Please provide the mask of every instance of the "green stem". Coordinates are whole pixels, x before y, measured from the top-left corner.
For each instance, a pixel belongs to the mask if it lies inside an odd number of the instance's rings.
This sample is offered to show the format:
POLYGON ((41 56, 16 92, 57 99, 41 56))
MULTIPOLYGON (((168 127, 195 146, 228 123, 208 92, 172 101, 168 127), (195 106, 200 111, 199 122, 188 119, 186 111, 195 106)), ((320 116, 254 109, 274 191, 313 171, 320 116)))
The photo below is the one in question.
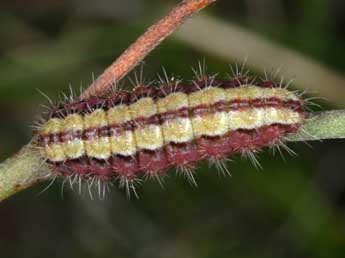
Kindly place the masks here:
POLYGON ((310 113, 307 118, 305 123, 299 133, 289 136, 288 139, 290 141, 308 141, 328 139, 341 139, 345 138, 345 110, 335 110, 333 111, 327 111, 315 113, 310 113))
MULTIPOLYGON (((43 162, 39 150, 30 143, 22 148, 17 154, 0 164, 0 202, 14 194, 31 186, 41 181, 51 178, 51 174, 47 165, 43 162)), ((328 139, 338 139, 345 138, 345 110, 340 110, 336 111, 331 111, 309 114, 305 123, 299 133, 289 136, 287 141, 306 141, 328 139)))
POLYGON ((30 144, 28 144, 12 157, 3 162, 0 166, 0 202, 5 199, 14 194, 35 184, 48 178, 49 176, 49 171, 46 165, 42 163, 42 159, 39 151, 30 144))

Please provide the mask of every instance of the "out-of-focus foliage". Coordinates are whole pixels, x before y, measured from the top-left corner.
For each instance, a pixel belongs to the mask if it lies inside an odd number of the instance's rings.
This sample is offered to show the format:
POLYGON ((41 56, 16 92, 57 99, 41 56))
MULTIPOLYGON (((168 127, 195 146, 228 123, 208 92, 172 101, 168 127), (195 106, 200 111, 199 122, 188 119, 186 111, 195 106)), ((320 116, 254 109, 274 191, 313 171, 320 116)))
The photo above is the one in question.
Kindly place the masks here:
MULTIPOLYGON (((104 201, 90 200, 87 194, 81 196, 66 189, 62 199, 60 192, 61 182, 56 183, 40 196, 36 194, 46 186, 41 185, 19 194, 0 205, 0 257, 239 257, 343 257, 345 249, 344 201, 345 183, 344 140, 312 143, 312 149, 302 143, 291 145, 299 156, 293 158, 286 153, 285 160, 266 151, 259 155, 263 170, 258 172, 247 160, 236 157, 228 165, 233 177, 218 176, 216 169, 205 164, 200 166, 196 173, 199 188, 191 187, 183 178, 177 177, 171 172, 162 190, 157 182, 146 182, 138 190, 140 199, 127 200, 123 192, 114 187, 104 201)), ((55 100, 61 91, 67 91, 70 83, 77 92, 80 85, 85 86, 92 81, 92 72, 96 76, 138 36, 176 1, 156 0, 103 0, 99 1, 19 0, 13 1, 5 0, 0 3, 0 119, 0 156, 5 159, 32 137, 30 126, 35 118, 42 110, 39 105, 45 101, 36 89, 40 89, 55 100)), ((345 69, 345 17, 345 5, 342 1, 318 0, 251 0, 241 1, 219 0, 208 12, 270 38, 280 44, 300 51, 342 73, 345 69)), ((210 72, 229 73, 228 63, 169 38, 146 59, 145 74, 149 81, 164 66, 169 73, 188 79, 193 76, 190 68, 205 57, 210 72)))

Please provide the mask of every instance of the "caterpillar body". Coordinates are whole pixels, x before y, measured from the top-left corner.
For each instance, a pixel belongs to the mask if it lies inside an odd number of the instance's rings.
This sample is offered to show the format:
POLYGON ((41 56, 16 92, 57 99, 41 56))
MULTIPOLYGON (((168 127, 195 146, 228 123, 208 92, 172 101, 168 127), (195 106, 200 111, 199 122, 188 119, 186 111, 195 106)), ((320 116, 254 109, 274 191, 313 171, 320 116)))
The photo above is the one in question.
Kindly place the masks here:
POLYGON ((118 90, 106 97, 93 97, 87 100, 77 100, 59 105, 51 110, 48 118, 43 122, 38 131, 38 143, 44 157, 57 175, 70 178, 74 176, 92 183, 96 177, 101 182, 111 182, 118 178, 122 186, 126 186, 128 190, 134 190, 134 182, 142 176, 160 177, 173 167, 182 169, 195 184, 191 170, 199 161, 206 160, 220 162, 230 155, 238 153, 251 153, 264 147, 270 147, 282 141, 287 134, 298 131, 305 119, 304 102, 297 94, 270 81, 252 81, 240 76, 227 80, 220 80, 210 76, 190 82, 173 81, 158 88, 147 86, 137 86, 131 91, 118 90))

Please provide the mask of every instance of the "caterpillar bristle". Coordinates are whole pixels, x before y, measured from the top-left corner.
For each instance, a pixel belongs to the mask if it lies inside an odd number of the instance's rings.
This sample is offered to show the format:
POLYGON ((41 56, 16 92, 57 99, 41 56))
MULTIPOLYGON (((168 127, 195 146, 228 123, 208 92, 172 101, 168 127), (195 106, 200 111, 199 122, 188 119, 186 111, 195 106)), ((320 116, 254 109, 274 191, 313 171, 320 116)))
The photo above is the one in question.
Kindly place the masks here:
POLYGON ((154 82, 154 80, 148 81, 146 77, 145 79, 144 72, 144 63, 142 63, 141 62, 139 72, 137 69, 133 71, 132 75, 128 76, 128 79, 130 83, 132 86, 133 90, 137 87, 143 86, 147 87, 153 84, 154 82))
POLYGON ((227 166, 227 163, 231 160, 225 157, 211 157, 209 160, 209 167, 213 166, 217 169, 218 175, 225 177, 228 176, 232 176, 227 166))
POLYGON ((241 152, 241 156, 244 158, 247 158, 251 163, 257 170, 263 170, 263 168, 257 157, 258 151, 256 150, 246 149, 241 152))
POLYGON ((126 194, 127 198, 131 198, 132 195, 134 195, 134 197, 138 199, 139 197, 136 190, 136 186, 141 184, 142 180, 138 178, 129 178, 124 176, 120 176, 118 179, 119 181, 119 185, 120 189, 125 189, 126 194))
POLYGON ((296 156, 299 155, 288 146, 287 145, 283 140, 278 140, 276 144, 284 150, 291 156, 296 156))
POLYGON ((48 190, 55 182, 58 177, 57 173, 56 175, 52 176, 54 177, 49 180, 48 179, 48 183, 46 187, 45 187, 37 194, 38 196, 42 194, 48 190))
POLYGON ((233 79, 238 78, 245 78, 249 77, 250 71, 250 70, 246 68, 246 66, 248 58, 246 56, 243 61, 241 65, 240 66, 238 62, 235 62, 235 64, 231 64, 229 65, 230 71, 231 72, 230 75, 233 79))
POLYGON ((162 72, 157 74, 157 78, 156 82, 159 86, 163 87, 167 85, 169 85, 173 82, 174 78, 174 76, 171 76, 169 77, 167 72, 165 68, 163 66, 162 68, 162 72))
POLYGON ((53 100, 46 94, 41 90, 37 88, 36 89, 39 93, 42 97, 43 96, 46 101, 48 101, 49 105, 51 106, 55 106, 53 100))
POLYGON ((163 190, 164 188, 164 184, 165 180, 168 175, 166 172, 154 171, 147 171, 149 172, 144 175, 144 179, 145 181, 149 180, 158 182, 158 183, 163 190))
POLYGON ((181 165, 177 166, 176 171, 177 175, 181 176, 187 180, 190 185, 196 187, 198 186, 194 176, 195 172, 195 166, 193 165, 188 164, 184 165, 181 165))
POLYGON ((207 68, 205 59, 203 59, 202 63, 200 60, 198 63, 198 67, 196 68, 192 67, 192 70, 194 74, 195 79, 199 81, 204 81, 207 76, 206 71, 207 73, 207 68))

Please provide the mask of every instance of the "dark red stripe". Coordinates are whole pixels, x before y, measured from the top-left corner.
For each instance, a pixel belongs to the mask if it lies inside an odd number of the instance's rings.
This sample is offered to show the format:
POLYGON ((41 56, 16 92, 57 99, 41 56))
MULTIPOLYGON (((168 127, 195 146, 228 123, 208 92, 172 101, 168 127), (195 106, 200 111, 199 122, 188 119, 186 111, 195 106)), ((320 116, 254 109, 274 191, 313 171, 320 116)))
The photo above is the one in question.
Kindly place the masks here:
MULTIPOLYGON (((50 112, 49 118, 54 117, 63 118, 69 114, 87 114, 98 108, 104 108, 102 109, 107 110, 120 103, 128 105, 133 103, 144 97, 151 97, 155 100, 163 98, 172 93, 179 92, 190 94, 206 87, 212 86, 226 89, 231 88, 235 88, 250 82, 247 77, 236 77, 230 80, 222 80, 216 79, 212 76, 205 76, 204 80, 196 81, 192 83, 186 83, 178 82, 180 83, 171 82, 170 84, 164 85, 159 88, 155 88, 150 86, 137 86, 131 92, 122 90, 113 93, 108 97, 92 97, 86 100, 80 100, 69 103, 62 103, 50 112)), ((253 84, 262 87, 273 87, 274 83, 269 86, 265 85, 260 82, 253 82, 253 84)))
POLYGON ((161 173, 174 166, 191 166, 201 160, 212 158, 223 158, 229 155, 273 145, 277 140, 289 133, 296 132, 300 126, 298 123, 293 125, 275 125, 265 126, 252 130, 239 130, 231 131, 222 136, 216 137, 201 137, 193 141, 179 144, 170 143, 155 151, 140 150, 136 155, 128 157, 118 155, 114 155, 108 159, 104 160, 100 160, 84 156, 80 158, 72 160, 66 160, 62 162, 49 162, 55 166, 56 171, 66 176, 75 173, 86 177, 95 175, 109 178, 119 176, 132 179, 139 174, 157 173, 161 173))
POLYGON ((217 112, 221 112, 235 110, 244 110, 250 108, 261 108, 266 107, 285 108, 289 108, 297 112, 302 112, 301 102, 291 100, 287 101, 283 101, 278 98, 270 98, 268 99, 240 100, 234 100, 229 103, 222 101, 215 103, 212 105, 200 105, 192 108, 184 107, 178 110, 170 111, 156 114, 150 117, 142 117, 119 124, 114 124, 99 128, 90 128, 83 131, 71 132, 64 132, 57 134, 53 134, 48 137, 47 135, 40 135, 39 140, 40 145, 46 146, 46 145, 66 142, 74 139, 93 140, 99 137, 106 136, 117 136, 126 131, 130 131, 150 125, 162 125, 165 121, 180 118, 185 118, 210 114, 217 112))

